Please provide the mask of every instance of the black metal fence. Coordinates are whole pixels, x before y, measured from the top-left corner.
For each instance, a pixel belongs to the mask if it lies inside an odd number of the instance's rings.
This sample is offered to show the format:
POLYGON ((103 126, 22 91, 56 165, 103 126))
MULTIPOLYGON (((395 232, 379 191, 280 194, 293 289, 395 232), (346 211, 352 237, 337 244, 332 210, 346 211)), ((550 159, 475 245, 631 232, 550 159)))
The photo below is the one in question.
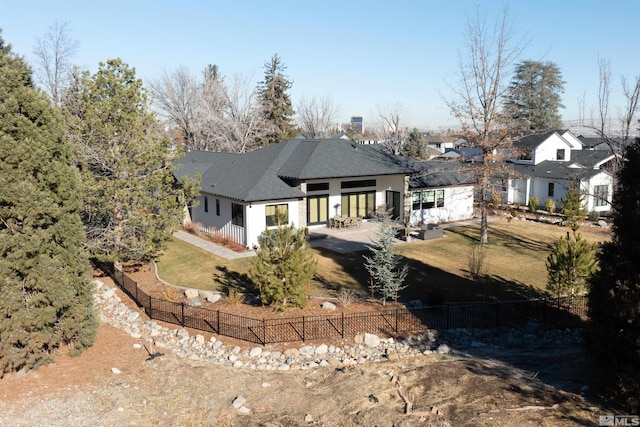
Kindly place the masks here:
POLYGON ((267 319, 256 319, 205 308, 192 306, 188 304, 169 301, 149 296, 139 288, 136 282, 120 270, 106 269, 102 269, 110 272, 116 284, 143 309, 149 318, 264 345, 275 343, 353 336, 364 332, 388 335, 424 331, 428 329, 485 328, 504 326, 514 326, 528 322, 539 322, 551 324, 562 324, 575 323, 587 318, 587 296, 579 296, 515 301, 453 303, 427 307, 383 309, 374 311, 267 319))

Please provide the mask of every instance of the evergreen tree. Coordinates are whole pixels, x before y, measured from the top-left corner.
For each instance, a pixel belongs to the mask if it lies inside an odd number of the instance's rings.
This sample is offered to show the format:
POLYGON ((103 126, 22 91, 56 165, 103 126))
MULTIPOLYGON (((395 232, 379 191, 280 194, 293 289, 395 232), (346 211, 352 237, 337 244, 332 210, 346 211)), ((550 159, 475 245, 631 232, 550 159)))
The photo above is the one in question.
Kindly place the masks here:
POLYGON ((292 86, 292 82, 283 74, 286 69, 277 53, 270 60, 264 64, 265 76, 263 81, 259 83, 258 89, 260 102, 262 107, 262 113, 264 121, 270 126, 270 130, 266 136, 262 138, 261 145, 265 146, 290 139, 295 136, 295 126, 293 120, 294 112, 291 100, 288 92, 292 86))
POLYGON ((408 273, 408 265, 399 266, 401 257, 394 252, 393 247, 393 242, 395 235, 395 230, 393 223, 388 215, 384 214, 376 246, 370 248, 370 256, 364 256, 365 260, 365 267, 370 274, 372 291, 380 296, 384 305, 388 299, 398 300, 399 292, 406 288, 404 281, 408 273))
POLYGON ((278 310, 284 310, 289 305, 300 307, 305 307, 307 303, 307 289, 310 281, 315 274, 317 262, 310 251, 306 238, 306 229, 300 229, 296 230, 293 225, 286 225, 286 219, 281 216, 277 216, 278 226, 274 229, 266 229, 258 239, 258 245, 255 249, 257 254, 252 260, 252 267, 251 274, 260 291, 261 299, 264 304, 276 306, 278 310))
POLYGON ((594 371, 603 373, 597 385, 597 390, 608 399, 615 400, 629 413, 638 414, 640 410, 640 200, 640 140, 636 139, 635 143, 626 148, 623 166, 617 173, 617 188, 613 200, 613 236, 611 241, 603 244, 598 254, 600 268, 590 282, 589 305, 590 324, 586 341, 595 362, 594 371))
POLYGON ((63 129, 59 115, 45 95, 34 88, 30 69, 21 58, 12 53, 10 45, 5 44, 0 33, 0 156, 0 272, 0 377, 9 372, 34 368, 51 360, 51 353, 66 345, 74 355, 93 343, 98 328, 98 317, 93 305, 93 286, 90 279, 88 258, 82 247, 85 238, 80 218, 79 177, 73 164, 71 147, 63 137, 63 129))
POLYGON ((564 82, 560 70, 556 64, 552 62, 524 61, 516 65, 514 77, 509 87, 505 102, 506 114, 517 121, 519 130, 530 130, 539 131, 562 128, 562 124, 559 109, 564 107, 561 102, 560 94, 564 92, 564 82))
POLYGON ((75 145, 83 186, 84 207, 82 217, 87 233, 87 245, 94 257, 109 261, 152 260, 181 221, 186 193, 191 196, 192 187, 179 187, 174 184, 168 137, 160 135, 155 117, 148 109, 147 97, 141 81, 135 77, 135 71, 118 59, 100 63, 97 71, 93 76, 86 71, 76 77, 63 99, 63 106, 68 132, 75 145))
POLYGON ((584 195, 575 182, 571 182, 569 187, 566 192, 565 196, 560 201, 560 207, 565 218, 565 223, 571 227, 576 232, 579 228, 579 222, 585 219, 587 211, 584 205, 584 195))
POLYGON ((559 297, 565 295, 574 295, 584 291, 587 282, 597 269, 596 252, 596 245, 588 242, 575 230, 571 236, 568 231, 565 237, 561 237, 555 244, 548 256, 546 264, 548 273, 548 278, 547 289, 559 297))
POLYGON ((426 160, 427 154, 426 145, 422 133, 418 131, 418 129, 414 128, 409 135, 408 139, 402 146, 400 154, 404 156, 409 157, 416 160, 426 160))

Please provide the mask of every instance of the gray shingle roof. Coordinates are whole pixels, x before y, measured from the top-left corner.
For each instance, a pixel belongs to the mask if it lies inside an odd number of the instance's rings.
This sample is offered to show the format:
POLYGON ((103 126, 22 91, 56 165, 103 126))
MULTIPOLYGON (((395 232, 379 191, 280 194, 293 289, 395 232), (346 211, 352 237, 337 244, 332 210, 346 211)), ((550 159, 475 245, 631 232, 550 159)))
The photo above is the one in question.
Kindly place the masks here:
POLYGON ((417 164, 421 172, 414 174, 410 179, 409 185, 411 189, 421 188, 444 187, 462 185, 473 185, 477 180, 472 171, 473 165, 461 162, 439 161, 427 161, 417 164))
POLYGON ((575 168, 569 167, 569 162, 544 161, 536 165, 524 164, 508 164, 516 174, 522 177, 537 177, 564 180, 574 180, 590 178, 604 172, 604 170, 588 168, 575 168))
POLYGON ((585 167, 592 168, 601 163, 610 160, 614 158, 614 155, 607 151, 599 150, 571 150, 571 163, 577 163, 585 167))
POLYGON ((534 148, 541 144, 548 138, 553 135, 557 131, 549 131, 544 133, 538 134, 533 134, 525 136, 519 139, 513 143, 513 146, 519 148, 534 148))
POLYGON ((403 174, 411 173, 415 170, 402 164, 399 159, 385 152, 381 147, 356 144, 341 140, 291 140, 242 154, 233 154, 217 152, 192 151, 176 163, 183 165, 174 175, 179 179, 184 176, 194 177, 197 171, 202 175, 201 187, 203 192, 223 197, 247 202, 269 200, 300 198, 306 196, 297 186, 297 182, 314 179, 403 174))

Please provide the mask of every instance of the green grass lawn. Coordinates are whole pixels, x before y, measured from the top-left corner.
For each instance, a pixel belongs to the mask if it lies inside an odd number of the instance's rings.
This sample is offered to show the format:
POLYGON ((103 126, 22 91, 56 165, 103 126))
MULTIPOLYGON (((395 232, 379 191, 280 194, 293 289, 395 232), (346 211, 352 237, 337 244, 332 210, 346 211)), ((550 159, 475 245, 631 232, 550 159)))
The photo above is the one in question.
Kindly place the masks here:
MULTIPOLYGON (((479 226, 462 226, 445 230, 445 238, 426 241, 417 241, 397 246, 398 253, 402 255, 402 262, 407 263, 411 269, 406 281, 409 286, 401 294, 403 300, 420 299, 427 303, 435 304, 444 301, 508 300, 544 296, 547 277, 545 261, 554 242, 567 232, 567 228, 531 222, 511 221, 498 221, 489 224, 489 242, 486 246, 486 279, 480 283, 472 282, 468 276, 468 248, 479 239, 479 226)), ((249 277, 251 258, 227 260, 201 250, 174 238, 157 262, 160 278, 177 285, 195 288, 225 291, 230 286, 245 292, 258 293, 249 277)), ((320 248, 313 250, 318 261, 317 273, 308 293, 315 296, 334 296, 341 287, 351 288, 364 297, 368 295, 367 285, 369 276, 364 267, 363 256, 368 251, 340 254, 320 248)), ((597 242, 608 241, 609 235, 581 229, 583 236, 590 241, 597 242)))

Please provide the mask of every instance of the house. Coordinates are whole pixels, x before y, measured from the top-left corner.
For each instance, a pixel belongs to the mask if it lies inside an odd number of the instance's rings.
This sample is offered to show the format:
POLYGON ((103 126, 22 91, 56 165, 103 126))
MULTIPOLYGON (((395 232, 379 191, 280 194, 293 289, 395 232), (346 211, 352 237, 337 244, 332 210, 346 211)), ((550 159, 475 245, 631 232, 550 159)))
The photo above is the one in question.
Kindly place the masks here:
POLYGON ((325 226, 333 215, 370 218, 381 205, 386 205, 396 217, 402 217, 409 206, 409 176, 416 170, 378 145, 364 145, 338 139, 316 140, 295 139, 241 154, 199 151, 191 151, 177 162, 180 166, 175 175, 178 180, 185 176, 201 178, 201 194, 197 205, 189 209, 189 220, 219 230, 222 234, 247 247, 257 244, 258 237, 266 228, 275 226, 276 212, 284 213, 296 227, 325 226))
POLYGON ((436 150, 441 154, 453 149, 457 148, 466 142, 463 138, 456 137, 452 137, 441 135, 432 135, 427 133, 424 136, 427 146, 436 150))
POLYGON ((526 136, 512 143, 517 156, 509 160, 511 172, 501 183, 502 198, 508 203, 526 205, 532 197, 536 197, 542 206, 548 199, 552 200, 558 205, 573 181, 585 195, 584 205, 588 211, 602 212, 610 210, 613 187, 613 177, 607 170, 609 164, 614 159, 614 155, 604 151, 584 149, 583 142, 569 131, 550 131, 545 133, 526 136))
POLYGON ((411 198, 410 224, 414 225, 430 224, 468 219, 473 217, 474 186, 477 179, 468 170, 469 166, 461 163, 455 163, 448 161, 426 161, 417 164, 419 172, 411 176, 409 183, 411 198))

